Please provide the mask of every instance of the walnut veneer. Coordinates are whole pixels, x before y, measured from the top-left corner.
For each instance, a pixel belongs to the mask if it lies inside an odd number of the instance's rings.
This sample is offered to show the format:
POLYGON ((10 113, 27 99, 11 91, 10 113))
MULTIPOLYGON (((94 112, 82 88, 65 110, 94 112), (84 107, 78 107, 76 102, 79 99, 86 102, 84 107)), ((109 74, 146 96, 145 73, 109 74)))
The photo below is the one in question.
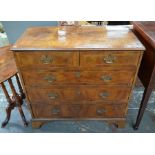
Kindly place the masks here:
POLYGON ((102 27, 88 26, 69 26, 65 27, 36 27, 28 29, 12 48, 24 87, 32 116, 32 127, 38 127, 43 123, 47 121, 61 119, 90 119, 94 120, 98 119, 107 121, 111 123, 116 123, 119 127, 123 127, 125 124, 125 119, 128 107, 128 104, 132 88, 133 88, 139 66, 144 49, 143 45, 139 41, 133 33, 129 30, 111 30, 102 27))

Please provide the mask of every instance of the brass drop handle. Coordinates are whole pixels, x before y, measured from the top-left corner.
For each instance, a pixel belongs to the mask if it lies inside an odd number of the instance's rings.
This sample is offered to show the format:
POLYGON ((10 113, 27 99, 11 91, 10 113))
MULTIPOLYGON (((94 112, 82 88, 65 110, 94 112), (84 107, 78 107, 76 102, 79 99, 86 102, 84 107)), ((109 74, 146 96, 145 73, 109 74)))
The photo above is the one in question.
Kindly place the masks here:
POLYGON ((60 108, 58 107, 54 107, 52 110, 52 114, 56 115, 60 113, 60 108))
POLYGON ((112 77, 107 75, 105 76, 101 76, 101 80, 103 80, 105 82, 110 82, 112 79, 112 77))
POLYGON ((97 109, 96 112, 99 116, 100 115, 104 114, 107 110, 103 108, 99 108, 101 109, 97 109))
POLYGON ((99 94, 101 98, 102 97, 104 99, 108 97, 109 97, 109 93, 107 92, 103 92, 99 94))
POLYGON ((109 55, 105 57, 104 56, 103 61, 107 64, 113 64, 115 61, 116 60, 116 56, 109 55))
POLYGON ((53 58, 47 55, 42 55, 40 59, 41 63, 44 64, 48 64, 52 63, 53 59, 53 58))
POLYGON ((54 82, 56 79, 54 76, 48 76, 44 77, 44 79, 45 80, 50 83, 54 82))
POLYGON ((48 97, 53 100, 54 99, 58 98, 58 94, 56 93, 48 93, 48 97))

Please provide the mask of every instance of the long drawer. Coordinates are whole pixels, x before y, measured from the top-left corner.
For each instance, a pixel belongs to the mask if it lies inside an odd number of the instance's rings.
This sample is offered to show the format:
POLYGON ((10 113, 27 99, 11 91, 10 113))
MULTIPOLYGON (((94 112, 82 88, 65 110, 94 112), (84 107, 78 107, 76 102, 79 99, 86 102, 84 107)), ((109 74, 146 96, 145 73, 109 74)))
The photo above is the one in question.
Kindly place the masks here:
POLYGON ((128 85, 128 86, 132 85, 133 80, 135 72, 134 70, 115 71, 48 71, 44 70, 39 72, 35 71, 22 71, 23 78, 25 83, 25 85, 32 86, 48 86, 53 85, 72 84, 101 84, 120 85, 128 85))
POLYGON ((117 105, 117 102, 124 102, 128 101, 129 94, 130 92, 130 88, 126 87, 119 87, 102 85, 98 86, 97 85, 93 86, 84 86, 77 85, 73 86, 53 86, 46 88, 37 88, 27 87, 28 95, 32 103, 36 102, 40 102, 48 104, 51 103, 51 104, 57 102, 63 103, 67 102, 80 101, 112 101, 116 103, 117 105))
POLYGON ((43 119, 50 118, 88 118, 101 118, 99 117, 106 118, 114 118, 112 117, 120 118, 125 116, 125 109, 126 109, 125 105, 116 105, 118 106, 113 105, 93 104, 95 105, 87 104, 82 104, 64 105, 46 105, 46 106, 43 104, 32 104, 31 106, 33 111, 34 117, 39 118, 45 118, 43 119))

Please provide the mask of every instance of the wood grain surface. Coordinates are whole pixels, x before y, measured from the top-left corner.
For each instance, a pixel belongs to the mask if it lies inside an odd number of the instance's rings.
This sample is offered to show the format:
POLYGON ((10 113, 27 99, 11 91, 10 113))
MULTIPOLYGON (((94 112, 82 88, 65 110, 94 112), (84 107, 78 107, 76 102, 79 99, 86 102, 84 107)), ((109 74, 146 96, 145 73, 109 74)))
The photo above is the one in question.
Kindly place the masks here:
POLYGON ((143 46, 134 34, 129 30, 107 30, 109 29, 104 27, 88 26, 60 26, 58 27, 33 27, 26 30, 26 31, 20 38, 12 48, 12 50, 16 50, 14 51, 21 50, 96 50, 94 49, 101 50, 144 50, 143 46))

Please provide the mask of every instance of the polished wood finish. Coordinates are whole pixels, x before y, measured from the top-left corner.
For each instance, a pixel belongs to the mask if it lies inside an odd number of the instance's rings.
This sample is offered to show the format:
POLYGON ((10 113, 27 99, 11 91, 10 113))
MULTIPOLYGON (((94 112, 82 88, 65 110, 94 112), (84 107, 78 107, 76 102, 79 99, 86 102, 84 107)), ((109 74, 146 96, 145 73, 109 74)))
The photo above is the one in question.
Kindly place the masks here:
POLYGON ((22 51, 26 50, 26 52, 28 52, 32 50, 37 50, 35 51, 41 50, 47 52, 47 50, 59 50, 60 53, 63 50, 74 50, 72 51, 79 50, 111 50, 136 50, 140 51, 141 50, 145 50, 143 46, 136 37, 130 30, 109 30, 109 28, 100 27, 92 26, 58 26, 54 27, 32 27, 26 30, 26 31, 18 41, 13 45, 12 50, 17 51, 22 51))
POLYGON ((94 84, 94 80, 96 84, 102 84, 107 85, 105 84, 121 85, 131 86, 134 78, 133 77, 135 73, 136 72, 130 69, 127 70, 121 71, 118 70, 117 73, 115 70, 105 71, 85 71, 81 70, 75 71, 58 71, 52 70, 54 71, 49 70, 43 71, 41 70, 37 71, 28 71, 26 70, 22 72, 23 78, 24 81, 27 86, 35 86, 33 87, 41 86, 58 85, 77 84, 94 84))
POLYGON ((125 109, 126 105, 114 105, 99 103, 101 104, 80 104, 76 103, 78 104, 67 105, 69 104, 55 105, 46 105, 46 106, 43 104, 33 104, 32 107, 34 114, 37 118, 103 118, 101 117, 110 118, 114 118, 118 117, 119 118, 123 118, 125 114, 125 109), (121 109, 123 110, 120 110, 121 109))
POLYGON ((136 122, 134 126, 134 129, 138 129, 139 126, 141 121, 146 107, 152 91, 155 86, 155 48, 155 22, 133 22, 134 29, 133 30, 137 36, 139 38, 146 48, 146 50, 143 56, 141 65, 139 71, 138 76, 145 88, 139 111, 136 122))
POLYGON ((134 85, 137 73, 143 52, 144 47, 130 30, 111 30, 101 27, 91 27, 87 26, 83 27, 77 26, 71 26, 67 27, 41 27, 29 28, 13 47, 14 54, 21 78, 23 82, 32 115, 32 127, 40 127, 44 122, 52 120, 79 119, 97 119, 115 123, 119 127, 123 127, 125 124, 125 117, 127 112, 130 95, 134 85), (66 31, 66 34, 62 36, 59 31, 62 31, 62 29, 66 31))
POLYGON ((14 60, 13 53, 14 52, 10 51, 11 46, 9 45, 10 46, 0 47, 0 83, 4 82, 5 81, 17 73, 17 68, 14 60))
POLYGON ((11 47, 10 45, 5 47, 0 48, 0 86, 1 86, 6 98, 8 102, 8 105, 6 109, 6 118, 4 122, 2 123, 2 127, 5 127, 8 123, 10 119, 12 109, 13 110, 17 106, 20 113, 20 114, 25 126, 29 125, 28 124, 26 120, 22 109, 23 99, 25 98, 25 94, 24 93, 21 85, 20 82, 19 78, 17 74, 17 68, 14 59, 12 51, 10 51, 10 47, 11 47), (19 90, 19 94, 17 93, 12 81, 11 77, 15 76, 16 80, 19 90), (9 94, 5 86, 4 82, 8 82, 13 95, 11 97, 9 94))
POLYGON ((113 51, 111 54, 109 51, 99 52, 93 52, 87 51, 89 52, 81 52, 80 55, 80 65, 83 66, 88 66, 99 67, 97 66, 106 67, 113 67, 111 68, 122 66, 134 66, 138 63, 139 57, 139 52, 132 51, 132 52, 125 51, 124 53, 120 51, 113 51), (111 61, 107 60, 110 59, 111 59, 111 61))
POLYGON ((57 101, 58 102, 64 102, 83 101, 105 101, 122 102, 126 102, 128 101, 128 97, 130 90, 130 86, 129 88, 127 87, 113 86, 99 85, 91 86, 93 85, 85 86, 87 85, 78 86, 80 85, 72 86, 67 85, 67 87, 65 86, 59 86, 55 85, 57 86, 50 86, 50 88, 37 88, 27 87, 28 92, 30 92, 29 95, 29 99, 30 99, 32 103, 38 102, 40 101, 44 103, 52 103, 57 101))
POLYGON ((54 52, 43 52, 45 53, 38 51, 34 52, 29 52, 29 55, 27 52, 17 53, 16 52, 16 56, 21 67, 26 67, 30 68, 32 66, 36 68, 42 68, 42 67, 46 68, 57 67, 76 67, 78 62, 79 53, 77 52, 68 52, 66 51, 57 53, 56 51, 54 52), (25 61, 26 60, 28 61, 25 61))

